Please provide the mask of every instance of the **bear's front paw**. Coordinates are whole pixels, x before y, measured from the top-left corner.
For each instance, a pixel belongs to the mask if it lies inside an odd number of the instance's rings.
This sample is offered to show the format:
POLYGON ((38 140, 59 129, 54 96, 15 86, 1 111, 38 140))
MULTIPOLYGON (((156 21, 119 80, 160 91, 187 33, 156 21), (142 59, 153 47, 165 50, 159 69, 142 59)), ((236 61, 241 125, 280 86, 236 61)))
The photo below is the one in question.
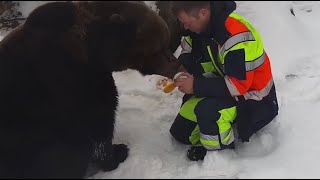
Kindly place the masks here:
POLYGON ((127 145, 121 144, 120 144, 113 144, 113 153, 110 155, 108 156, 107 154, 107 158, 99 163, 98 163, 100 167, 103 171, 111 171, 115 169, 119 166, 119 164, 125 161, 128 156, 129 147, 128 149, 127 145))
POLYGON ((116 161, 120 163, 124 162, 127 159, 128 155, 129 147, 128 149, 127 145, 123 144, 114 144, 113 147, 113 149, 116 161))

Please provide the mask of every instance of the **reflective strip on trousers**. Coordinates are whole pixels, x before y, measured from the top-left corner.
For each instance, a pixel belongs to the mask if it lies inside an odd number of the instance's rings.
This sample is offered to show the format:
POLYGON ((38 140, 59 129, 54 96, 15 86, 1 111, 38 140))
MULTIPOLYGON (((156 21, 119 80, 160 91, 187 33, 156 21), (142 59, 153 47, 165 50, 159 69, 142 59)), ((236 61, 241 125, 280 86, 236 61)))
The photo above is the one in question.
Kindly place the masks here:
POLYGON ((217 135, 207 135, 200 133, 200 140, 202 145, 208 150, 217 150, 221 149, 219 141, 219 136, 217 135))
MULTIPOLYGON (((218 111, 221 114, 219 119, 218 120, 214 119, 212 119, 212 121, 216 121, 218 126, 219 132, 212 132, 212 134, 220 134, 221 142, 223 144, 228 144, 234 141, 233 133, 231 129, 232 129, 231 124, 234 120, 236 116, 236 106, 233 106, 233 107, 222 109, 218 111)), ((201 143, 206 149, 211 150, 220 149, 219 135, 211 135, 201 134, 200 129, 198 124, 189 136, 189 141, 194 145, 201 143)), ((187 120, 197 123, 197 118, 194 112, 194 110, 197 105, 200 101, 204 99, 205 98, 197 98, 193 96, 183 104, 179 112, 179 114, 187 120)))
POLYGON ((221 138, 221 143, 225 145, 227 145, 231 144, 234 140, 234 136, 233 129, 231 128, 225 132, 220 134, 221 138))
MULTIPOLYGON (((221 149, 219 141, 219 136, 217 135, 207 135, 200 133, 200 140, 202 145, 208 150, 217 150, 221 149)), ((224 145, 228 145, 234 142, 234 134, 232 128, 231 128, 225 132, 220 134, 221 139, 221 143, 224 145)))
POLYGON ((221 142, 223 145, 227 145, 231 144, 234 140, 234 136, 233 129, 231 124, 235 119, 237 115, 237 111, 236 106, 229 108, 220 110, 219 112, 221 115, 217 122, 219 128, 219 132, 221 140, 221 142))
POLYGON ((207 135, 200 132, 200 140, 202 145, 208 150, 214 150, 221 149, 220 141, 223 145, 228 145, 234 142, 234 135, 233 130, 231 124, 234 120, 236 117, 236 106, 220 110, 219 112, 221 115, 219 119, 218 118, 217 123, 219 130, 220 138, 219 135, 207 135))
POLYGON ((242 42, 250 41, 254 41, 255 39, 252 33, 250 32, 242 32, 244 33, 240 33, 235 35, 231 37, 225 42, 221 48, 220 52, 222 55, 231 48, 237 44, 241 43, 242 42))

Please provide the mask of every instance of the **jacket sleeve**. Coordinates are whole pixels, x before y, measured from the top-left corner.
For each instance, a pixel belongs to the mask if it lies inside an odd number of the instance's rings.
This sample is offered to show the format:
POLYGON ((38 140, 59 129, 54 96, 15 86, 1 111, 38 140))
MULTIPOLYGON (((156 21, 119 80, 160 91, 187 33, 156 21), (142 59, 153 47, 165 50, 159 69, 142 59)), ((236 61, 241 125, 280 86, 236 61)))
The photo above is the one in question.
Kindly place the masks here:
POLYGON ((229 91, 232 96, 237 96, 245 94, 249 89, 252 85, 254 75, 254 71, 246 71, 245 50, 243 49, 239 49, 228 52, 225 58, 225 75, 224 79, 229 91))
POLYGON ((210 78, 200 77, 194 79, 193 90, 194 88, 194 95, 197 97, 208 97, 227 96, 231 96, 231 95, 225 82, 225 79, 222 77, 216 77, 210 78))
POLYGON ((248 91, 252 84, 253 78, 253 71, 246 72, 245 65, 245 61, 244 50, 240 49, 233 52, 232 51, 227 54, 225 58, 225 76, 221 77, 205 78, 206 77, 195 78, 193 87, 195 96, 200 97, 206 97, 237 96, 245 94, 248 91))

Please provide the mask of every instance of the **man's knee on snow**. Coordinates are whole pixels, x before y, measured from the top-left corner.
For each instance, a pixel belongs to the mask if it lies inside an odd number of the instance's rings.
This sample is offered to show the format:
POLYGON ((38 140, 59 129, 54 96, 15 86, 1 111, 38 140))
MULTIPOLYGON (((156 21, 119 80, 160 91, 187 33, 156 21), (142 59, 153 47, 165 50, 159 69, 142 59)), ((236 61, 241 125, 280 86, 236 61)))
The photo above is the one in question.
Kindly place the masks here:
POLYGON ((178 141, 184 144, 191 144, 190 140, 189 139, 190 136, 194 130, 197 124, 196 123, 191 121, 184 118, 180 115, 178 115, 175 120, 170 129, 170 132, 173 137, 178 141))

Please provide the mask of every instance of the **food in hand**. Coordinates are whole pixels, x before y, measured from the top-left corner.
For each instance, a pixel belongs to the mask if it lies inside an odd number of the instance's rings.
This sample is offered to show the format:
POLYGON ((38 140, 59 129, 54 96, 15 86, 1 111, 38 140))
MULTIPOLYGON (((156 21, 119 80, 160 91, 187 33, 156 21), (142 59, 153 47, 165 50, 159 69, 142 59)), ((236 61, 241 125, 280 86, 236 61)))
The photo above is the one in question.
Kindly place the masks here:
POLYGON ((182 72, 177 73, 174 77, 174 81, 173 79, 172 81, 171 79, 163 79, 158 81, 157 83, 157 87, 163 90, 163 92, 168 93, 172 92, 176 87, 175 83, 174 82, 175 79, 176 81, 176 79, 181 78, 185 78, 185 76, 182 76, 182 72))

